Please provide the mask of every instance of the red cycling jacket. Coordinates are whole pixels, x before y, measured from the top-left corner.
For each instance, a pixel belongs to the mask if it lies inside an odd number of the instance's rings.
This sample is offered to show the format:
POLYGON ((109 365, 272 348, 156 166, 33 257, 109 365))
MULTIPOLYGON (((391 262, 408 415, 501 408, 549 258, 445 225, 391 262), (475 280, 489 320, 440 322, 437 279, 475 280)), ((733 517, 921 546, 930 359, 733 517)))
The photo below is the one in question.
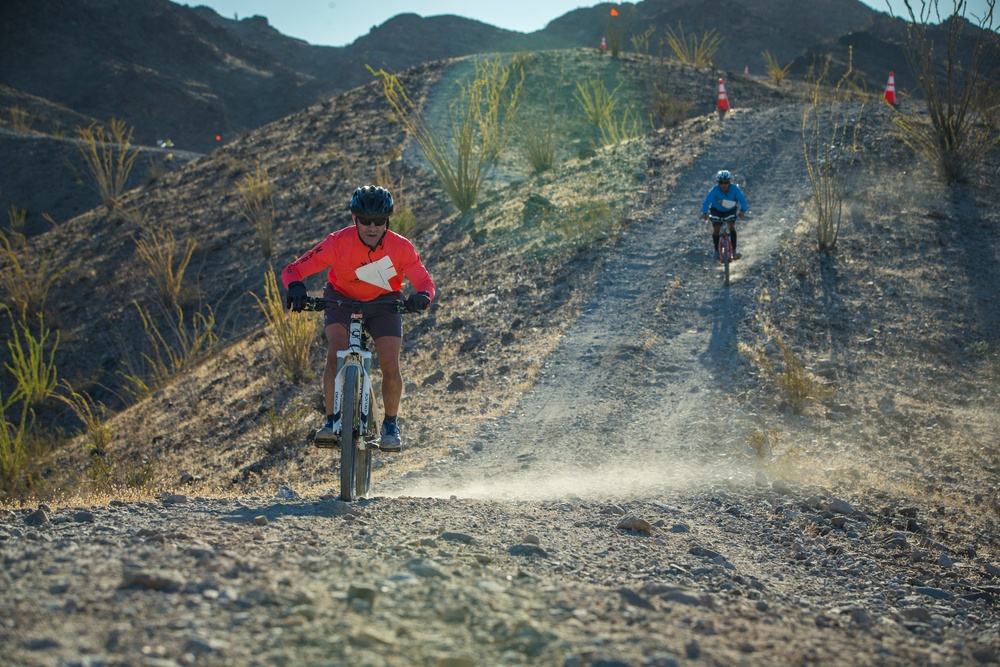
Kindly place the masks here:
POLYGON ((435 293, 434 283, 411 242, 397 233, 387 230, 376 248, 372 249, 361 241, 355 226, 351 225, 329 235, 312 249, 287 266, 280 276, 286 290, 288 285, 328 268, 328 281, 335 289, 349 298, 361 301, 369 301, 402 288, 404 276, 418 291, 427 292, 433 300, 435 293))

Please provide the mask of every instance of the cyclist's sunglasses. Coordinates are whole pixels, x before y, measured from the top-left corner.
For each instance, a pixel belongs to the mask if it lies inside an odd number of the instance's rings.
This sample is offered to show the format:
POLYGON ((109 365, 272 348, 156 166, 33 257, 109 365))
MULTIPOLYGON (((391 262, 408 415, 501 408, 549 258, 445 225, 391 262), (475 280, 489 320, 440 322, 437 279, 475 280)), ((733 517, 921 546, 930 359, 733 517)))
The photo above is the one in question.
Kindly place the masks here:
POLYGON ((389 221, 389 217, 377 218, 365 219, 360 217, 356 219, 356 222, 364 226, 369 226, 373 225, 381 227, 386 225, 389 221))

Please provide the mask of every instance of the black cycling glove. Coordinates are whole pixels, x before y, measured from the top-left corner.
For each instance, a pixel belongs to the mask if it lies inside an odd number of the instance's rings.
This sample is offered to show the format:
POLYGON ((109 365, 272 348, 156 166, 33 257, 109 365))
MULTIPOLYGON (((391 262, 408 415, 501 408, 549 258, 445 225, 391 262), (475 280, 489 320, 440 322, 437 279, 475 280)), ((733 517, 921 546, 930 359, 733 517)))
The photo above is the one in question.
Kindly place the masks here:
POLYGON ((289 308, 295 312, 301 312, 305 307, 308 294, 306 287, 301 281, 295 281, 289 284, 286 294, 286 308, 289 308))
POLYGON ((421 291, 407 298, 404 304, 407 310, 416 312, 426 310, 429 306, 431 300, 430 296, 427 292, 421 291))

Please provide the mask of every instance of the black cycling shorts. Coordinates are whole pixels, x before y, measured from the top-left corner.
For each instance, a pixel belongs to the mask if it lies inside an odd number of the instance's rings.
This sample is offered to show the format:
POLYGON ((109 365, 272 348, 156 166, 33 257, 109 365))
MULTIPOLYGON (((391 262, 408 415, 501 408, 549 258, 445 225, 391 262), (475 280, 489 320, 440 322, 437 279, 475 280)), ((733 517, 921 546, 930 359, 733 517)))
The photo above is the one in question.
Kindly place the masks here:
MULTIPOLYGON (((402 337, 402 319, 401 314, 390 310, 391 306, 380 304, 366 304, 362 310, 365 320, 365 328, 374 340, 385 336, 402 337)), ((328 304, 324 311, 324 326, 336 323, 349 327, 352 311, 350 307, 333 304, 328 304)), ((351 299, 337 291, 328 283, 324 290, 324 298, 351 299)), ((403 300, 402 292, 394 291, 381 296, 376 300, 403 300)))
POLYGON ((738 215, 738 209, 735 209, 727 211, 723 211, 714 207, 715 206, 710 206, 709 212, 710 216, 717 217, 725 219, 726 217, 734 215, 738 215))

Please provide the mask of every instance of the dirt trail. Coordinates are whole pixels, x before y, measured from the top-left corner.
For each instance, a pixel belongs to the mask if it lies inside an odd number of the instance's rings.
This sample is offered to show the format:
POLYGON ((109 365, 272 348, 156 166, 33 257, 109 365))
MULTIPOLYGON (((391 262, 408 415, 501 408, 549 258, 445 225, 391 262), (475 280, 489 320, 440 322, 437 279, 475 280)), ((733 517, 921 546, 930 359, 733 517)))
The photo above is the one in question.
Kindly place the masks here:
POLYGON ((735 332, 757 270, 798 216, 794 210, 808 195, 800 138, 801 110, 795 106, 778 109, 745 111, 728 115, 715 139, 682 174, 657 216, 628 230, 594 275, 594 293, 545 365, 544 380, 525 396, 516 415, 489 425, 479 436, 479 455, 422 478, 381 485, 380 492, 403 495, 476 497, 553 498, 571 494, 599 498, 635 496, 684 485, 720 447, 739 436, 741 430, 723 397, 737 360, 735 332), (739 247, 745 257, 733 266, 733 285, 728 289, 721 286, 721 270, 710 255, 710 227, 698 218, 702 198, 721 167, 731 169, 747 195, 752 215, 738 223, 739 247), (720 434, 710 427, 722 417, 730 431, 720 434))

